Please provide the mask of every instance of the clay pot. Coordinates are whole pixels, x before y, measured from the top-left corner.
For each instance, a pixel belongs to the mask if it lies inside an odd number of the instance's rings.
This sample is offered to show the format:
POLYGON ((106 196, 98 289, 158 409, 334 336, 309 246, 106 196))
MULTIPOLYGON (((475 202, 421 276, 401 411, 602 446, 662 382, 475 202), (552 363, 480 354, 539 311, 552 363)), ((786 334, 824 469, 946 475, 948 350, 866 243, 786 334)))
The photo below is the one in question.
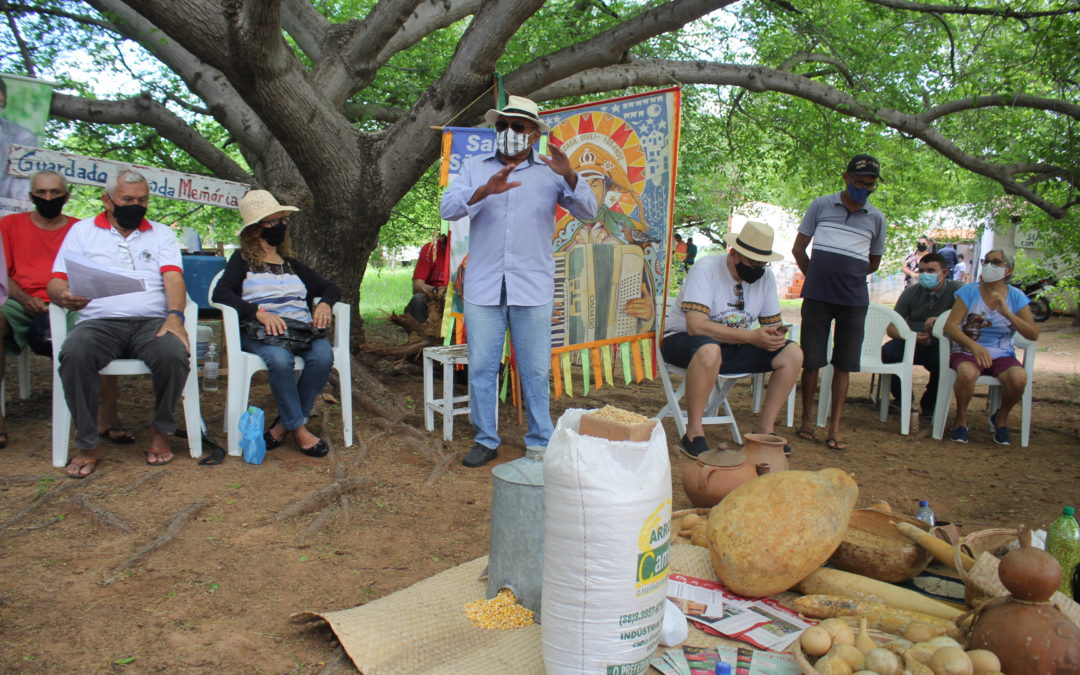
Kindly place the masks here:
POLYGON ((710 450, 699 455, 697 459, 686 467, 683 472, 683 489, 693 504, 698 507, 709 508, 717 504, 729 493, 737 487, 753 479, 758 475, 754 464, 748 461, 746 455, 741 452, 730 450, 710 450))
POLYGON ((787 443, 786 439, 774 434, 744 434, 745 443, 742 449, 751 464, 768 463, 772 472, 788 470, 788 459, 784 452, 784 447, 787 443))
POLYGON ((839 569, 890 583, 899 583, 915 577, 924 570, 931 560, 931 554, 899 532, 896 527, 897 522, 908 523, 924 531, 930 530, 925 522, 901 514, 883 513, 874 509, 857 509, 852 512, 847 529, 840 544, 829 560, 833 566, 839 569))

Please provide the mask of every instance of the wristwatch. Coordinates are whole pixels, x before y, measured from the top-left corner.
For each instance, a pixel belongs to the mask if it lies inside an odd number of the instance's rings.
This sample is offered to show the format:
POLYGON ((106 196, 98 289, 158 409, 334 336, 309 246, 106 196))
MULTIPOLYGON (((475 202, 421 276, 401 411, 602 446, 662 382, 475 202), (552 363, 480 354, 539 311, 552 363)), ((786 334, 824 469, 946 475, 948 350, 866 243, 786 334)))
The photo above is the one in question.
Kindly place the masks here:
POLYGON ((181 321, 185 321, 185 315, 183 311, 175 309, 171 309, 167 311, 167 314, 173 314, 179 317, 181 321))

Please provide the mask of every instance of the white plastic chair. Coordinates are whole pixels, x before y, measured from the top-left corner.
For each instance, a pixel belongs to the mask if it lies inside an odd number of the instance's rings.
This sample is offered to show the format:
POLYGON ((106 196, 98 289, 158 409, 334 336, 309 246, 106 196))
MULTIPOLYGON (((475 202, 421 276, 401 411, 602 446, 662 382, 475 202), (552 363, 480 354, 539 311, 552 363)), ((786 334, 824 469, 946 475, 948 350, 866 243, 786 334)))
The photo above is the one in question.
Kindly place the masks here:
MULTIPOLYGON (((267 369, 264 360, 255 354, 243 351, 240 342, 240 327, 239 316, 235 309, 211 300, 210 305, 221 311, 227 352, 227 398, 225 420, 228 454, 236 456, 241 455, 239 421, 248 404, 251 378, 255 373, 267 369)), ((332 308, 334 318, 333 365, 339 376, 344 443, 346 447, 353 445, 353 425, 351 379, 351 363, 349 349, 350 327, 350 305, 338 302, 332 308)), ((211 297, 223 273, 219 272, 210 283, 210 293, 211 297)), ((295 356, 293 365, 297 371, 303 370, 303 359, 295 356)))
MULTIPOLYGON (((915 334, 901 316, 892 309, 878 303, 869 303, 864 326, 864 334, 860 357, 860 372, 880 374, 879 393, 880 421, 887 421, 889 409, 889 390, 891 376, 900 378, 901 392, 900 434, 908 435, 910 431, 914 350, 916 345, 915 334), (881 356, 881 349, 887 335, 886 330, 891 323, 904 341, 904 352, 901 361, 894 363, 883 363, 881 356)), ((833 365, 822 368, 817 421, 819 427, 825 427, 831 404, 831 384, 833 377, 833 365)), ((832 340, 830 336, 828 354, 832 352, 832 340)))
MULTIPOLYGON (((59 369, 59 355, 67 334, 67 311, 56 303, 50 303, 49 307, 53 354, 52 447, 53 466, 58 467, 67 466, 71 423, 71 415, 65 400, 59 369)), ((202 423, 200 407, 196 357, 195 352, 198 306, 188 297, 185 309, 185 327, 191 348, 190 371, 182 393, 190 453, 194 459, 202 456, 202 423)), ((150 370, 141 359, 115 359, 98 372, 103 375, 135 375, 150 374, 150 370)))
MULTIPOLYGON (((29 398, 31 393, 30 370, 30 359, 32 352, 29 347, 24 347, 17 358, 18 380, 18 394, 20 399, 25 400, 29 398)), ((0 373, 0 413, 6 417, 6 379, 3 373, 0 373)))
MULTIPOLYGON (((951 343, 944 335, 944 327, 950 312, 946 311, 937 318, 932 329, 932 335, 939 339, 939 373, 938 396, 934 411, 932 435, 933 439, 942 440, 953 395, 956 373, 949 366, 951 343)), ((1021 399, 1021 447, 1028 447, 1030 437, 1032 396, 1037 343, 1015 332, 1014 337, 1014 347, 1023 350, 1022 364, 1026 373, 1026 386, 1021 399)), ((995 414, 1000 406, 1003 388, 999 379, 989 375, 981 375, 976 381, 976 385, 988 385, 988 414, 995 414)))
MULTIPOLYGON (((742 437, 727 397, 731 389, 739 379, 750 378, 753 399, 752 412, 757 415, 761 410, 765 387, 765 373, 743 373, 739 374, 720 374, 706 404, 702 424, 729 424, 735 444, 742 444, 742 437), (718 414, 723 407, 724 415, 718 414)), ((660 375, 667 403, 657 414, 655 418, 673 417, 680 438, 686 434, 687 413, 678 405, 685 393, 685 380, 686 370, 666 363, 661 353, 658 338, 656 351, 657 369, 660 375), (672 374, 681 377, 677 388, 673 387, 671 379, 672 374)), ((794 425, 795 388, 793 387, 788 397, 786 420, 788 428, 794 425)), ((791 339, 798 341, 798 327, 793 325, 791 339)), ((657 316, 661 316, 663 304, 658 301, 656 310, 657 316)), ((675 298, 669 298, 669 304, 674 303, 675 298)))

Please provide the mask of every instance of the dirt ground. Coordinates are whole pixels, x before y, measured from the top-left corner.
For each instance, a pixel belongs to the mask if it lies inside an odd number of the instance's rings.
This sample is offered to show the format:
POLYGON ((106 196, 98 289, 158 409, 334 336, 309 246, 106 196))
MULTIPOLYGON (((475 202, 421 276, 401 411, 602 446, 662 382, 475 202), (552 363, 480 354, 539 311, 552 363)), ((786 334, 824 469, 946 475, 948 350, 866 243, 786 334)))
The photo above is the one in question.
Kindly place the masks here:
MULTIPOLYGON (((121 379, 121 414, 140 439, 134 446, 106 445, 107 459, 91 480, 71 481, 50 464, 50 376, 46 360, 34 359, 32 398, 7 400, 9 445, 0 455, 0 667, 5 672, 84 672, 309 673, 347 671, 326 629, 290 624, 289 615, 304 610, 339 610, 363 604, 487 552, 491 468, 468 470, 458 462, 471 443, 467 420, 457 417, 454 442, 443 445, 437 434, 424 434, 424 441, 382 432, 361 414, 356 418, 357 445, 341 448, 339 408, 328 404, 320 420, 336 447, 322 460, 302 456, 290 443, 270 453, 264 464, 255 467, 231 457, 220 467, 199 467, 186 453, 185 441, 173 440, 179 458, 163 470, 145 465, 140 443, 146 441, 151 393, 145 378, 121 379), (371 481, 327 514, 318 510, 267 524, 263 522, 343 476, 361 476, 371 481), (141 548, 163 535, 177 512, 200 500, 203 505, 169 542, 125 570, 119 567, 141 548), (90 515, 81 496, 127 523, 129 533, 90 515), (453 457, 441 472, 432 447, 453 457), (44 503, 20 518, 25 507, 44 503)), ((970 445, 932 441, 927 421, 913 437, 899 436, 896 416, 882 424, 868 401, 869 375, 854 375, 848 407, 849 450, 840 454, 796 438, 790 429, 778 427, 794 448, 792 468, 814 470, 835 465, 853 473, 860 486, 860 505, 884 498, 897 509, 913 513, 918 499, 929 499, 939 518, 959 523, 965 533, 990 526, 1047 525, 1065 504, 1080 502, 1080 331, 1058 316, 1041 325, 1031 446, 1019 447, 1019 411, 1013 413, 1014 446, 996 447, 981 424, 974 425, 970 445)), ((651 416, 664 404, 660 383, 648 381, 554 402, 554 417, 567 407, 595 407, 611 404, 651 416)), ((422 432, 422 381, 417 368, 380 368, 383 381, 417 411, 408 421, 422 432)), ((523 429, 508 406, 500 422, 505 438, 499 462, 521 457, 523 429)), ((202 396, 203 412, 213 436, 220 440, 225 389, 202 396)), ((752 429, 748 387, 741 383, 730 398, 746 432, 752 429)), ((690 506, 679 483, 685 458, 672 452, 675 509, 690 506)), ((274 410, 265 380, 256 380, 252 403, 274 410)), ((730 441, 727 430, 712 429, 709 442, 730 441)), ((14 363, 9 364, 9 391, 14 392, 14 363)), ((980 395, 971 405, 977 413, 986 399, 980 395)))

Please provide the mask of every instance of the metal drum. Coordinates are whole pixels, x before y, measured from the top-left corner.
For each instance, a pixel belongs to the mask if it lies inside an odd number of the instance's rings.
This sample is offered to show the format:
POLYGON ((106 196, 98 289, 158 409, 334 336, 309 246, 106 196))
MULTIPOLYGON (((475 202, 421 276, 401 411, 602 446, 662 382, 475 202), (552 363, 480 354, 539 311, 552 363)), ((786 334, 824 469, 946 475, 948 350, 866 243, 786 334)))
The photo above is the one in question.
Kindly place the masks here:
POLYGON ((525 457, 497 466, 492 470, 493 480, 490 549, 487 590, 487 597, 492 599, 502 588, 509 588, 514 594, 518 603, 535 613, 535 619, 539 623, 543 574, 544 502, 543 448, 528 448, 525 457))

